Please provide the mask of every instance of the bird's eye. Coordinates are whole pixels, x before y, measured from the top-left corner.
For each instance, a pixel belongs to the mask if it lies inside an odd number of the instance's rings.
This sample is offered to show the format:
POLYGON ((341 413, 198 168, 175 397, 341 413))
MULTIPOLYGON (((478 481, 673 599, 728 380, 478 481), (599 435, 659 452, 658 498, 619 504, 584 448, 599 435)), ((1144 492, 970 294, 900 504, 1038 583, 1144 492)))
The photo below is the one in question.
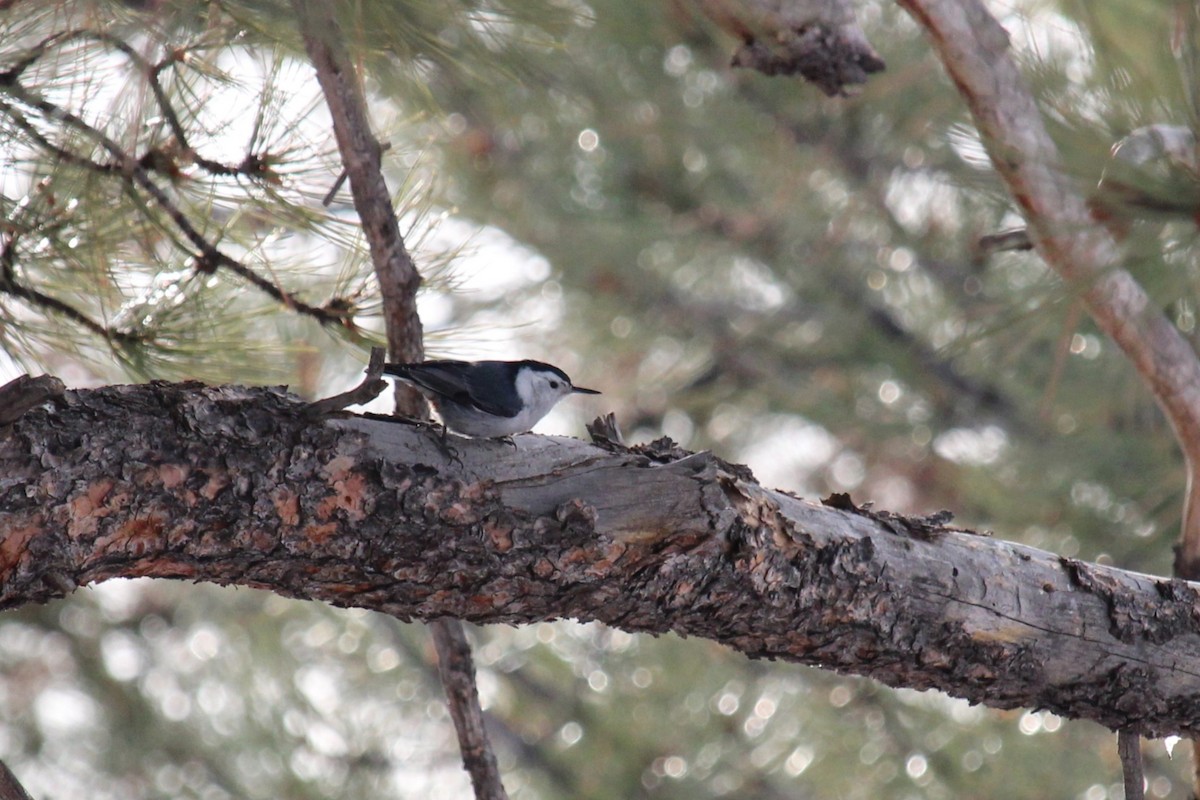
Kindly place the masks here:
POLYGON ((551 380, 549 384, 551 388, 555 389, 559 388, 559 382, 554 380, 551 380))

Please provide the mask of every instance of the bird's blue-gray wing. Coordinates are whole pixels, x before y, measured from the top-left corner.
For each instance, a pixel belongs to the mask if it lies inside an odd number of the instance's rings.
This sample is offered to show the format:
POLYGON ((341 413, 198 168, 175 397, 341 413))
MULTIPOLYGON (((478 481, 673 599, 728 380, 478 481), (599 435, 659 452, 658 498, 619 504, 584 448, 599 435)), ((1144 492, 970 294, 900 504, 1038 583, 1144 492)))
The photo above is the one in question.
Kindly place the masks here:
POLYGON ((506 417, 514 416, 520 411, 519 400, 508 402, 496 398, 493 391, 489 392, 487 387, 509 385, 513 378, 505 362, 479 362, 472 366, 467 362, 444 360, 404 365, 388 365, 384 371, 407 380, 461 406, 476 409, 485 413, 506 417))

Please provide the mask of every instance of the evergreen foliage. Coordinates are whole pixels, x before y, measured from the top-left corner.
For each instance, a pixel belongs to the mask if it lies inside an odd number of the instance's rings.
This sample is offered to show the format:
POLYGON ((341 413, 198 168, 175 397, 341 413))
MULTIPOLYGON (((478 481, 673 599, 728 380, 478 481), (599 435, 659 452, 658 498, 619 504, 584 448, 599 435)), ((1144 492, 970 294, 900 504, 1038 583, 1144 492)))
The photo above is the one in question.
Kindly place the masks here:
MULTIPOLYGON (((913 22, 891 4, 857 3, 858 18, 889 66, 851 98, 831 99, 797 81, 729 69, 732 42, 682 2, 365 1, 340 5, 364 74, 408 242, 429 282, 422 302, 433 355, 544 358, 603 391, 631 441, 669 434, 684 446, 747 462, 765 482, 812 497, 840 490, 894 511, 954 510, 960 523, 1064 554, 1168 575, 1185 477, 1170 429, 1127 362, 1082 313, 1077 299, 1031 252, 985 252, 979 238, 1019 225, 958 100, 913 22)), ((322 205, 340 170, 326 114, 285 1, 14 2, 0 4, 0 349, 11 369, 44 367, 75 383, 191 376, 214 382, 288 382, 310 395, 342 390, 379 334, 377 292, 346 189, 322 205)), ((0 754, 36 797, 462 797, 467 793, 423 630, 384 618, 209 587, 118 582, 0 619, 0 754)), ((510 793, 523 797, 1110 797, 1120 790, 1119 768, 1109 732, 1035 711, 1005 714, 813 670, 748 662, 705 642, 643 639, 589 625, 476 631, 482 688, 510 793)), ((1157 153, 1141 164, 1114 164, 1108 149, 1145 125, 1195 126, 1197 18, 1190 7, 1108 0, 1010 5, 1004 22, 1079 185, 1124 188, 1116 197, 1094 192, 1122 228, 1128 267, 1192 340, 1197 340, 1196 167, 1157 153)), ((1188 769, 1148 745, 1150 796, 1181 795, 1188 769)))

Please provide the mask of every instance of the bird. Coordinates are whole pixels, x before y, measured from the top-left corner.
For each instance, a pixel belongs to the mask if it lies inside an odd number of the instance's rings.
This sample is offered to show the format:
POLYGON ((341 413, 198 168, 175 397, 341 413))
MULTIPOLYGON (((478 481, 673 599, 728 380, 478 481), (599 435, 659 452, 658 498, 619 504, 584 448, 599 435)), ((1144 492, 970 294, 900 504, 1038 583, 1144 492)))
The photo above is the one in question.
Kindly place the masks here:
POLYGON ((531 360, 507 361, 482 361, 430 360, 416 363, 390 363, 384 365, 383 372, 414 385, 427 397, 437 411, 443 423, 443 440, 447 430, 475 438, 496 438, 510 441, 513 435, 527 432, 562 399, 571 394, 601 394, 596 390, 575 386, 564 371, 550 364, 531 360))

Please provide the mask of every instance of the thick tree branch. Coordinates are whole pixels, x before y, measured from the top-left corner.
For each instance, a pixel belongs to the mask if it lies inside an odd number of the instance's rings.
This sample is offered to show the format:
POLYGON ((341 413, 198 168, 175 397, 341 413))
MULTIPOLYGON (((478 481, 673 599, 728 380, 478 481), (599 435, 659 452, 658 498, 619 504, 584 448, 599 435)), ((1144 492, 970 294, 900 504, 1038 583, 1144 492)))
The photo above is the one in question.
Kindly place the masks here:
POLYGON ((1094 222, 1084 197, 1067 178, 1055 146, 1043 124, 1035 102, 1011 56, 1007 34, 979 0, 900 0, 900 4, 926 29, 943 64, 966 101, 992 161, 1027 220, 1029 232, 1040 255, 1069 284, 1077 289, 1094 321, 1122 348, 1170 420, 1189 467, 1177 572, 1186 578, 1200 578, 1200 419, 1200 361, 1192 347, 1128 272, 1120 268, 1120 249, 1109 231, 1094 222))
POLYGON ((1133 574, 939 526, 941 518, 911 519, 844 506, 826 507, 762 488, 745 472, 705 454, 612 451, 569 439, 519 435, 516 448, 494 442, 455 442, 462 463, 450 462, 428 430, 359 417, 312 424, 304 403, 271 390, 157 383, 74 392, 27 412, 0 436, 0 608, 45 600, 110 577, 144 575, 259 587, 292 596, 380 610, 403 619, 442 617, 513 624, 568 617, 639 631, 707 637, 754 657, 780 659, 873 677, 889 685, 934 688, 998 708, 1031 707, 1153 735, 1200 732, 1200 590, 1184 581, 1133 574))

